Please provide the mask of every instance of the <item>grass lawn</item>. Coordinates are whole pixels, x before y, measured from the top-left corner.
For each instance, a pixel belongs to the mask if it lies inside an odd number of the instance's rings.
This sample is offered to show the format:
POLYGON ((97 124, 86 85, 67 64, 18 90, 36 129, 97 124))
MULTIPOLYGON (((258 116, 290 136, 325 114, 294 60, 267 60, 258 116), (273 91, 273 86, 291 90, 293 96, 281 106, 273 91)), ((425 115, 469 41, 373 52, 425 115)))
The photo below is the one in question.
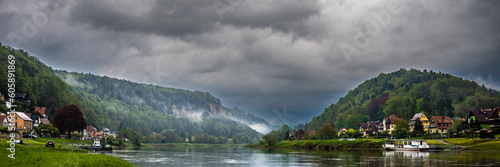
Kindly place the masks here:
POLYGON ((8 157, 9 152, 6 148, 10 148, 9 144, 6 139, 1 139, 4 141, 0 143, 0 149, 4 151, 0 155, 0 161, 3 166, 120 166, 134 166, 131 164, 118 158, 112 156, 100 154, 93 154, 86 150, 74 148, 64 148, 66 147, 59 148, 56 141, 56 148, 46 148, 44 142, 32 140, 23 140, 24 143, 33 145, 29 146, 20 144, 16 144, 15 151, 15 160, 8 157))
POLYGON ((464 146, 468 146, 477 144, 482 143, 486 141, 485 139, 474 139, 470 140, 469 138, 451 138, 447 139, 442 139, 445 141, 452 144, 457 145, 464 146))
POLYGON ((429 145, 447 145, 440 142, 436 139, 430 139, 426 140, 429 145))
POLYGON ((500 139, 495 139, 488 142, 485 142, 481 143, 465 148, 467 150, 487 151, 500 151, 500 139))

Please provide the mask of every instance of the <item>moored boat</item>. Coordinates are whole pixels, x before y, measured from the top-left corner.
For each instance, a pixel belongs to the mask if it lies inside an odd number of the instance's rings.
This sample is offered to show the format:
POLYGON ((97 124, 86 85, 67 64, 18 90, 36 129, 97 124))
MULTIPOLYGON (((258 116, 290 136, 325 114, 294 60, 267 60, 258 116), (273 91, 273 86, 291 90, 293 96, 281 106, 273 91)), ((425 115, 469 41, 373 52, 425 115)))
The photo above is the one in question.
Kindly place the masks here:
POLYGON ((433 148, 428 145, 426 141, 422 140, 385 140, 385 144, 383 146, 384 149, 388 151, 439 151, 442 149, 437 148, 433 148))

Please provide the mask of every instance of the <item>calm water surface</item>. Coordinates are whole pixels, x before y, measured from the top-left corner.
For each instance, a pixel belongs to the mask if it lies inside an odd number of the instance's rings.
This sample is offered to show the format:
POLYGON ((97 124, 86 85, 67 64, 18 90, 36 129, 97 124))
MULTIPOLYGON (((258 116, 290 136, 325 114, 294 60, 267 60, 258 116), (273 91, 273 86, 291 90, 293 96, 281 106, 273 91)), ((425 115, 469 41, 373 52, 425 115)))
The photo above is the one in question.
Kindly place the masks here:
POLYGON ((434 166, 438 167, 455 166, 500 166, 500 152, 474 152, 464 151, 460 152, 448 151, 434 153, 422 152, 384 152, 380 151, 370 152, 321 151, 288 150, 278 149, 252 149, 239 147, 237 148, 160 148, 153 150, 115 150, 109 154, 127 161, 139 167, 146 166, 391 166, 434 166))

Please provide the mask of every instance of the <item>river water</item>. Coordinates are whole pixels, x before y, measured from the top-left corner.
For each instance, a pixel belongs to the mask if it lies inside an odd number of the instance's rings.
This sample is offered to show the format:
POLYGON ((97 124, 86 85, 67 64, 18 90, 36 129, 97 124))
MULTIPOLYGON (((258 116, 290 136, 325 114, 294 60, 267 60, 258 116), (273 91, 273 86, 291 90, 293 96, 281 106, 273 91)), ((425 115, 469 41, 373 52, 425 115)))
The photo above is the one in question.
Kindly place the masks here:
POLYGON ((367 166, 371 167, 382 166, 393 167, 406 166, 434 166, 438 167, 457 166, 500 166, 500 152, 482 152, 460 151, 426 152, 386 152, 382 151, 362 152, 334 151, 316 151, 273 149, 253 149, 239 147, 235 148, 160 148, 153 150, 115 150, 109 154, 127 161, 139 167, 146 166, 247 166, 349 166, 367 166))

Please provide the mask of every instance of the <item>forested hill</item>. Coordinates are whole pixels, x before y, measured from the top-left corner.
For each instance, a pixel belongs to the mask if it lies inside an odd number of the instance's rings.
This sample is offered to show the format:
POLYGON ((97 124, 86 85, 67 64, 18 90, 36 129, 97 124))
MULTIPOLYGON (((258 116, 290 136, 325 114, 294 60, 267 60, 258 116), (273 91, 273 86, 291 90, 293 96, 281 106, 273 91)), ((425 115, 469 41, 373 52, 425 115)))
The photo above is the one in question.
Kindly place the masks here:
POLYGON ((87 99, 93 99, 90 101, 99 102, 102 109, 108 114, 119 114, 125 111, 150 111, 170 115, 179 118, 197 118, 220 117, 237 120, 249 125, 256 124, 263 124, 270 125, 263 119, 255 116, 242 110, 237 107, 229 108, 222 106, 221 101, 207 92, 182 90, 184 89, 167 88, 155 85, 149 85, 97 75, 62 71, 59 70, 54 72, 64 81, 70 85, 81 95, 87 99))
MULTIPOLYGON (((18 104, 17 110, 30 113, 34 111, 34 106, 47 107, 47 112, 50 118, 56 109, 68 104, 77 104, 83 112, 88 124, 94 126, 99 129, 108 128, 113 131, 126 127, 130 128, 144 135, 148 135, 152 132, 158 132, 167 131, 177 136, 186 137, 190 135, 201 135, 205 133, 214 136, 224 136, 228 137, 248 135, 250 139, 258 138, 259 134, 241 121, 248 124, 257 123, 269 124, 262 119, 246 113, 237 107, 229 108, 222 106, 220 100, 205 92, 183 90, 135 83, 127 81, 87 74, 70 73, 62 71, 55 71, 33 56, 22 50, 15 49, 8 46, 0 46, 0 70, 0 85, 7 85, 7 78, 8 55, 14 55, 16 59, 16 93, 27 93, 31 101, 31 105, 18 104)), ((7 86, 1 86, 0 91, 4 96, 7 91, 7 86)), ((0 111, 6 112, 7 108, 0 104, 0 111)))
POLYGON ((414 69, 409 70, 403 69, 387 74, 381 73, 377 77, 367 80, 356 88, 349 91, 347 95, 339 99, 337 103, 333 104, 326 108, 322 114, 313 118, 312 121, 306 124, 307 129, 314 130, 321 126, 324 122, 335 123, 336 128, 358 128, 359 123, 370 121, 381 120, 385 117, 394 114, 407 120, 411 119, 415 113, 424 112, 428 116, 446 115, 453 117, 467 117, 468 111, 476 109, 497 107, 500 106, 500 92, 479 85, 475 82, 466 80, 447 74, 424 70, 423 71, 414 69))

